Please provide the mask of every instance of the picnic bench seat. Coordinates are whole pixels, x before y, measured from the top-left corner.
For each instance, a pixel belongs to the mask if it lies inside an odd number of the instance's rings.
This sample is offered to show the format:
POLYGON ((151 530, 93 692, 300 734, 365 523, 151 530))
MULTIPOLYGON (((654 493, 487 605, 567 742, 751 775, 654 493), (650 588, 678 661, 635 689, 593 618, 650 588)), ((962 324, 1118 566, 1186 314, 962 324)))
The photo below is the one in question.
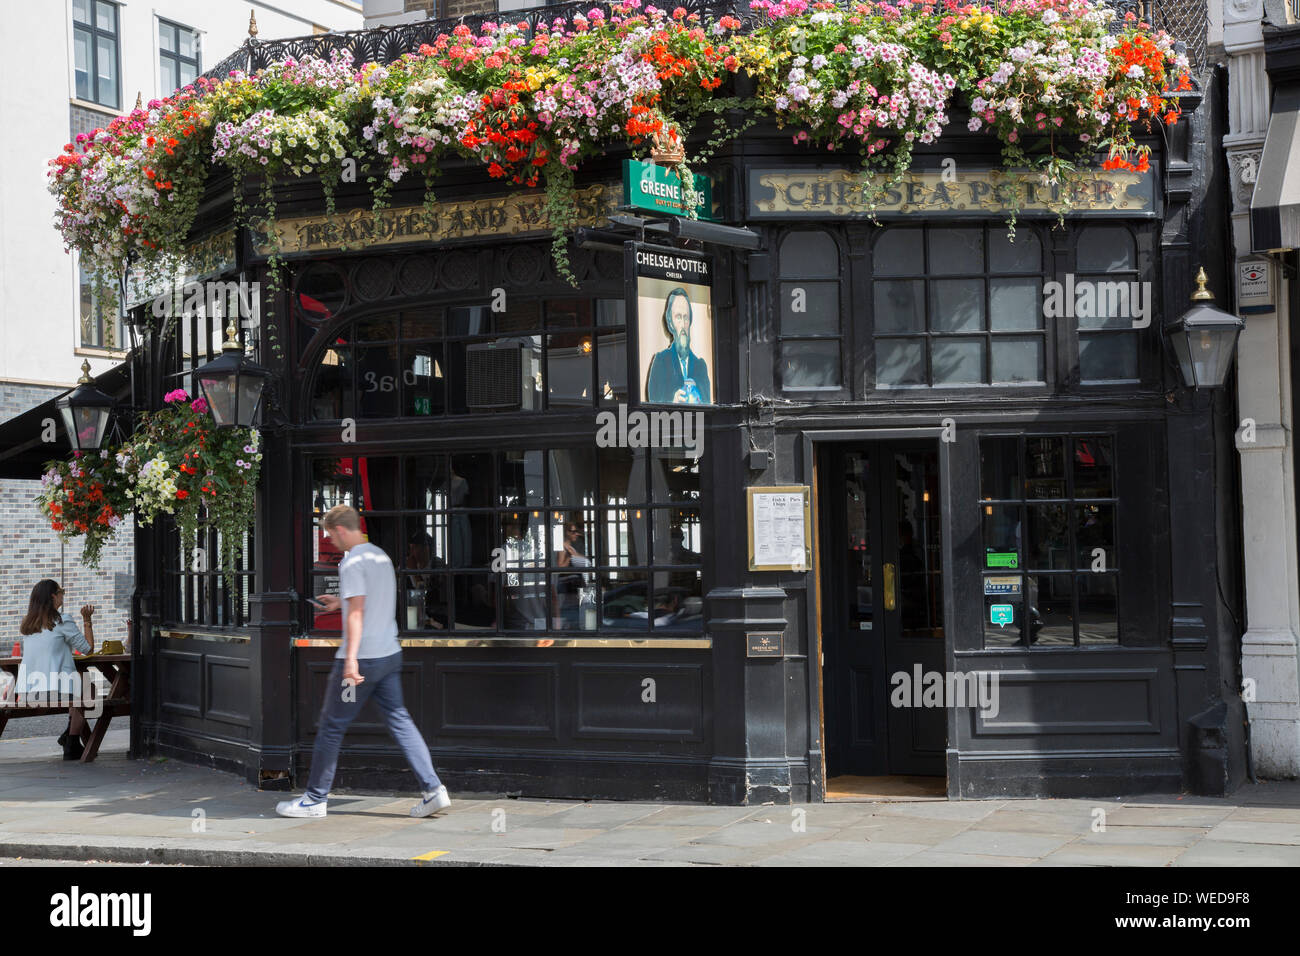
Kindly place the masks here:
MULTIPOLYGON (((91 736, 80 758, 81 763, 93 761, 114 716, 130 716, 130 654, 100 654, 85 656, 75 656, 74 661, 82 678, 82 686, 91 688, 89 695, 83 692, 81 699, 93 699, 98 689, 94 681, 87 678, 86 672, 91 669, 98 670, 110 683, 108 694, 94 702, 100 710, 98 717, 85 716, 91 727, 91 736)), ((11 698, 0 702, 0 736, 10 719, 21 717, 50 716, 68 713, 73 698, 64 697, 65 703, 57 704, 50 702, 43 693, 38 700, 31 702, 11 698)), ((22 659, 18 657, 0 658, 0 669, 8 672, 16 678, 22 659)))

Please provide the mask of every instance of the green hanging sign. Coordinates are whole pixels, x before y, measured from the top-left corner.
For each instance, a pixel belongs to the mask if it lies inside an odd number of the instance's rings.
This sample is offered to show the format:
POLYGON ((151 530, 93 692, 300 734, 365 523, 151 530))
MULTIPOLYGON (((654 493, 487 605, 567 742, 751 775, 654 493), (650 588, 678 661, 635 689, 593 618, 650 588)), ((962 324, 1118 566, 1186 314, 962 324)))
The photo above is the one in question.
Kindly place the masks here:
MULTIPOLYGON (((623 180, 623 205, 657 213, 684 216, 688 214, 683 199, 683 184, 677 172, 672 167, 663 167, 651 162, 628 159, 624 161, 623 180)), ((711 182, 706 176, 694 173, 694 185, 697 195, 697 215, 700 220, 714 221, 711 182)))

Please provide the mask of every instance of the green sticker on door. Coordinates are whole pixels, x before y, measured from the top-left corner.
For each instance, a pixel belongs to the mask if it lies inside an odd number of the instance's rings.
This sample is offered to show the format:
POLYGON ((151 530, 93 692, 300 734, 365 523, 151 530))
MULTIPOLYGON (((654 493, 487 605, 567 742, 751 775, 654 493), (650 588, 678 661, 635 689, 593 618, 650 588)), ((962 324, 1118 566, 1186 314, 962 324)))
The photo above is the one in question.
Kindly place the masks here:
POLYGON ((1001 627, 1014 622, 1014 609, 1012 604, 991 604, 989 610, 990 622, 1001 627))

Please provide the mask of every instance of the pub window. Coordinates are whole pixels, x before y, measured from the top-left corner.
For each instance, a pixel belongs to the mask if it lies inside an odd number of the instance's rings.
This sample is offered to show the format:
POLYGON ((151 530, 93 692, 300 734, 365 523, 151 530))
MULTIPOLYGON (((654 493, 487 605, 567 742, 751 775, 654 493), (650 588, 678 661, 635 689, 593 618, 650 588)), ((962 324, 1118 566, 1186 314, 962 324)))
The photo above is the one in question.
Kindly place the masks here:
POLYGON ((161 95, 167 96, 176 90, 192 83, 200 72, 199 41, 198 35, 191 29, 160 18, 158 23, 161 95))
MULTIPOLYGON (((386 550, 399 576, 398 622, 400 630, 426 637, 490 634, 542 635, 548 632, 591 632, 632 636, 698 634, 703 628, 701 462, 672 449, 618 449, 593 447, 527 448, 494 451, 313 459, 312 466, 314 518, 309 552, 313 557, 309 594, 336 592, 339 555, 322 532, 319 519, 334 504, 348 503, 360 510, 368 540, 386 550)), ((342 623, 338 612, 314 613, 313 631, 338 632, 342 623)))
POLYGON ((1087 226, 1079 231, 1076 248, 1074 311, 1078 335, 1080 381, 1086 382, 1135 381, 1139 379, 1139 333, 1132 328, 1138 303, 1134 296, 1141 296, 1148 310, 1154 307, 1140 282, 1135 243, 1132 233, 1124 226, 1087 226))
POLYGON ((840 300, 840 263, 838 247, 827 232, 810 230, 789 233, 781 243, 779 256, 780 348, 781 386, 786 390, 840 389, 842 383, 840 300))
POLYGON ((1113 436, 1090 434, 981 437, 980 444, 981 474, 983 627, 985 647, 1043 647, 1115 645, 1119 642, 1119 595, 1121 574, 1116 543, 1116 483, 1113 436))
MULTIPOLYGON (((310 395, 311 414, 315 420, 336 420, 349 417, 388 418, 593 407, 627 401, 626 319, 623 299, 538 299, 511 294, 503 311, 494 311, 489 304, 410 309, 358 319, 339 328, 318 357, 310 395)), ((313 296, 298 288, 298 307, 303 317, 322 322, 343 303, 343 289, 333 287, 333 272, 311 273, 313 296)))
MULTIPOLYGON (((200 529, 196 540, 182 542, 173 520, 168 517, 163 525, 162 566, 164 586, 164 616, 171 623, 215 627, 243 627, 249 619, 249 595, 254 590, 256 569, 254 545, 258 535, 256 523, 245 533, 244 554, 233 570, 234 588, 227 582, 222 563, 221 536, 213 529, 200 529)), ((171 320, 169 337, 164 354, 164 389, 183 388, 192 397, 199 395, 193 371, 220 356, 225 322, 221 309, 209 309, 205 306, 187 309, 171 320)), ((250 350, 254 358, 263 361, 253 328, 239 327, 240 343, 250 350)))
POLYGON ((255 572, 254 557, 255 528, 246 532, 244 558, 235 569, 233 591, 228 583, 221 564, 221 536, 214 530, 200 530, 196 539, 183 545, 170 517, 164 526, 169 544, 164 551, 163 572, 167 598, 167 618, 171 623, 218 627, 243 627, 249 620, 249 595, 253 589, 255 572))
POLYGON ((887 227, 880 232, 873 247, 872 292, 876 380, 877 388, 965 385, 1040 385, 1046 383, 1047 332, 1042 301, 1044 276, 1043 247, 1036 230, 1022 225, 1012 243, 1003 224, 983 226, 945 227, 887 227))
POLYGON ((72 0, 75 86, 77 98, 115 109, 119 109, 120 99, 119 66, 119 10, 117 4, 103 0, 72 0))

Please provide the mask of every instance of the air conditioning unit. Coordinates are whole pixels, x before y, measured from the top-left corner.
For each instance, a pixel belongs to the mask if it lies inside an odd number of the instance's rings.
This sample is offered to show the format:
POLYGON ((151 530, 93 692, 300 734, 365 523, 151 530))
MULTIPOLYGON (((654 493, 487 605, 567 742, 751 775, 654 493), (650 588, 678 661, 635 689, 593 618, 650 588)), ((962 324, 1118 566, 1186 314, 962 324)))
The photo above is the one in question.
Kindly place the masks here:
POLYGON ((471 410, 532 410, 541 407, 540 375, 541 347, 531 339, 512 339, 470 344, 466 348, 466 407, 471 410))

